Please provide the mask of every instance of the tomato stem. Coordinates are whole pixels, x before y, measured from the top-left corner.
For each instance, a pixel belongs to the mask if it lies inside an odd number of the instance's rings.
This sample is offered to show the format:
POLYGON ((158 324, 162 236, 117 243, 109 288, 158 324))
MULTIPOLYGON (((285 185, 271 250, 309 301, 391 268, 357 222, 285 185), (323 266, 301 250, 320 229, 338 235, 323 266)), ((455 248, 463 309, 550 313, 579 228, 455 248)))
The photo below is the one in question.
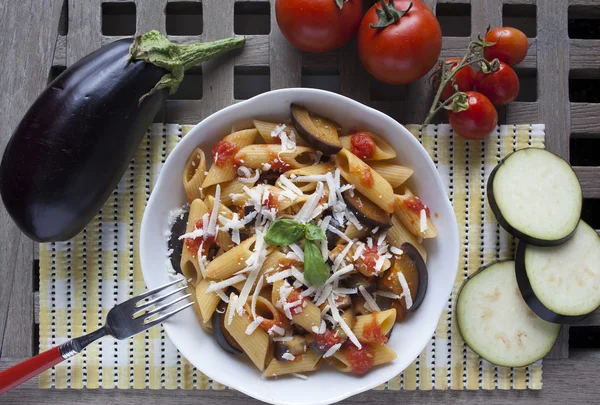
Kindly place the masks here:
POLYGON ((394 5, 393 0, 388 0, 388 4, 385 3, 385 0, 379 0, 381 5, 381 9, 375 9, 378 19, 377 24, 370 24, 370 28, 384 28, 398 21, 412 8, 413 2, 410 3, 406 10, 397 10, 394 5))
POLYGON ((453 64, 448 64, 444 61, 440 60, 440 66, 439 71, 435 72, 434 75, 439 75, 439 86, 427 116, 422 125, 424 127, 430 124, 435 115, 442 109, 448 109, 461 111, 466 110, 468 106, 461 105, 465 94, 461 92, 456 92, 449 98, 443 102, 440 102, 441 94, 447 85, 453 83, 456 75, 460 70, 467 66, 473 65, 477 67, 481 64, 485 64, 491 68, 495 67, 495 61, 489 62, 483 56, 483 49, 489 46, 495 45, 495 42, 489 42, 482 39, 479 35, 477 40, 470 41, 464 56, 454 69, 452 69, 453 64), (461 104, 455 107, 451 104, 454 102, 461 102, 461 104))

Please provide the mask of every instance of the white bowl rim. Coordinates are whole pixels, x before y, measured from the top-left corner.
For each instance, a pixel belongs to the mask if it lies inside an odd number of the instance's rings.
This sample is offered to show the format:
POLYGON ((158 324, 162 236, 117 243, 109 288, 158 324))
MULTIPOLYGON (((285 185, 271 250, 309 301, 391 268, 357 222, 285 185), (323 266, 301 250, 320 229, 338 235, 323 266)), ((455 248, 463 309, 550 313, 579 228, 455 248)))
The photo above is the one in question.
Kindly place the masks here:
MULTIPOLYGON (((165 162, 155 185, 153 189, 159 189, 163 182, 167 181, 163 175, 171 157, 175 155, 177 150, 188 147, 186 140, 194 137, 194 132, 200 132, 204 126, 228 116, 239 109, 243 109, 245 105, 269 98, 276 94, 288 95, 292 99, 299 94, 312 95, 316 97, 324 95, 338 99, 340 102, 350 104, 370 112, 409 135, 406 140, 414 145, 434 174, 436 181, 435 187, 445 191, 445 187, 435 166, 425 149, 417 139, 400 123, 384 113, 340 94, 318 89, 308 88, 286 88, 266 92, 255 96, 249 99, 236 103, 215 112, 197 124, 174 148, 165 162)), ((385 382, 406 369, 394 370, 391 362, 389 366, 393 373, 378 379, 374 377, 370 379, 359 377, 351 381, 356 382, 360 381, 365 383, 346 386, 347 390, 334 397, 328 397, 321 400, 311 401, 310 405, 325 405, 337 402, 371 389, 385 382)), ((304 402, 275 400, 253 392, 243 384, 238 384, 237 379, 221 375, 216 379, 211 368, 206 368, 201 364, 192 363, 197 369, 210 378, 260 401, 285 405, 297 405, 304 402)), ((158 199, 158 194, 153 192, 148 201, 141 224, 139 244, 141 268, 143 276, 148 288, 154 288, 159 285, 153 283, 152 274, 144 264, 144 259, 147 245, 145 228, 148 228, 149 217, 146 213, 151 212, 158 199)), ((450 200, 446 197, 442 203, 446 212, 451 212, 450 233, 456 247, 455 252, 448 262, 457 264, 446 271, 452 271, 454 280, 458 271, 459 251, 459 237, 458 226, 450 200)), ((179 344, 177 336, 177 328, 168 321, 162 324, 169 337, 175 346, 186 359, 194 358, 186 344, 179 344)), ((441 300, 436 311, 436 320, 440 317, 451 293, 454 282, 446 288, 447 292, 445 300, 441 300)), ((419 352, 423 351, 427 345, 428 340, 424 340, 419 352)), ((427 335, 433 336, 436 328, 437 322, 427 335)))

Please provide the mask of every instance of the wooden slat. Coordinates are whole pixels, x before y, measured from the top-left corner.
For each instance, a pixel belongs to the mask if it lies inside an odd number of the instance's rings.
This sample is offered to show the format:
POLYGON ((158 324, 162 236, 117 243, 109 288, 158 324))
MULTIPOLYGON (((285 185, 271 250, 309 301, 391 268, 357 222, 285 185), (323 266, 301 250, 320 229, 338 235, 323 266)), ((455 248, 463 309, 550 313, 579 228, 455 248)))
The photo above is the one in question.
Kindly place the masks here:
POLYGON ((543 123, 539 118, 538 113, 538 102, 513 102, 505 107, 506 115, 506 123, 511 124, 520 124, 543 123))
POLYGON ((271 23, 270 46, 269 58, 271 90, 289 87, 300 87, 301 83, 301 77, 302 55, 300 51, 289 44, 281 32, 277 24, 275 16, 275 2, 271 1, 271 23))
MULTIPOLYGON (((600 350, 579 350, 571 352, 571 358, 558 360, 544 360, 544 382, 543 389, 539 391, 496 390, 484 391, 456 391, 452 390, 412 391, 377 391, 371 390, 345 400, 339 404, 369 404, 374 405, 405 404, 422 404, 435 405, 458 404, 481 405, 512 405, 516 403, 520 405, 564 405, 585 405, 597 403, 600 392, 597 377, 600 373, 600 350)), ((258 405, 262 403, 236 391, 230 390, 217 391, 213 390, 200 391, 192 390, 47 390, 37 389, 37 383, 35 378, 14 390, 9 392, 2 397, 3 404, 36 404, 103 405, 107 403, 117 403, 121 405, 136 405, 142 403, 146 405, 162 405, 166 403, 175 403, 179 405, 213 405, 218 403, 236 405, 258 405)), ((16 363, 16 359, 2 359, 0 363, 0 370, 16 363)))
POLYGON ((564 158, 569 159, 570 108, 569 101, 568 77, 569 73, 569 60, 566 56, 569 52, 568 27, 567 10, 568 6, 567 2, 557 1, 537 7, 538 27, 544 27, 538 30, 537 51, 538 73, 538 102, 539 120, 546 125, 546 148, 564 158))
MULTIPOLYGON (((32 0, 25 0, 18 2, 0 2, 0 25, 4 33, 0 37, 0 45, 6 69, 0 77, 0 88, 5 89, 0 96, 0 105, 3 112, 4 120, 0 134, 0 153, 4 150, 9 138, 26 110, 45 86, 52 60, 57 37, 58 23, 63 0, 49 0, 42 3, 32 0)), ((0 290, 0 354, 4 356, 30 356, 33 352, 33 297, 32 272, 33 242, 22 234, 1 205, 0 212, 0 290)))
POLYGON ((578 177, 582 187, 583 193, 584 198, 600 198, 600 167, 573 167, 578 177))
POLYGON ((136 3, 136 33, 139 34, 152 30, 157 30, 166 35, 166 18, 165 11, 167 0, 138 0, 136 3))
POLYGON ((68 12, 69 18, 68 22, 69 28, 67 37, 66 56, 66 66, 70 66, 77 61, 98 48, 102 45, 101 26, 101 6, 102 0, 88 0, 84 1, 68 1, 69 8, 68 12))
POLYGON ((600 117, 600 103, 570 103, 572 124, 571 125, 571 134, 600 134, 600 127, 598 124, 598 117, 600 117))
POLYGON ((592 313, 582 321, 578 322, 576 326, 600 326, 600 309, 598 309, 592 313))
MULTIPOLYGON (((430 109, 433 99, 433 92, 430 77, 431 72, 436 68, 434 67, 429 73, 417 81, 410 83, 406 86, 406 94, 405 99, 411 101, 404 104, 404 123, 420 123, 424 121, 430 109)), ((425 2, 429 8, 435 12, 437 0, 426 0, 425 2)))
POLYGON ((565 359, 569 357, 569 325, 563 325, 560 331, 559 336, 552 349, 544 359, 565 359))
POLYGON ((570 49, 570 69, 591 69, 598 70, 598 62, 600 59, 600 40, 594 39, 569 39, 570 49))

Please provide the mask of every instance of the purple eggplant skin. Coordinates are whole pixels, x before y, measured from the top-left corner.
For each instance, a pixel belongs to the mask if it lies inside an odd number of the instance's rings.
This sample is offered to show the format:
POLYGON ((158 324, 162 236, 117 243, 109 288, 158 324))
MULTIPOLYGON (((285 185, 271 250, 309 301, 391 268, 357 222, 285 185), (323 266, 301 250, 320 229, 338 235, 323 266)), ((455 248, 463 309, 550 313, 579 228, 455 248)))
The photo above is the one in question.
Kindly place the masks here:
POLYGON ((515 264, 516 278, 519 289, 523 298, 531 310, 542 319, 550 323, 565 324, 574 324, 579 322, 586 318, 589 314, 575 316, 563 315, 556 313, 549 309, 537 298, 527 275, 525 261, 525 256, 527 245, 524 241, 519 241, 515 254, 515 264))
POLYGON ((141 60, 130 61, 129 49, 132 39, 122 39, 107 45, 90 54, 66 70, 47 87, 29 109, 8 142, 0 167, 0 194, 8 212, 19 227, 28 237, 39 242, 68 240, 81 231, 93 218, 113 191, 124 173, 153 119, 165 103, 169 93, 168 88, 160 89, 139 103, 141 97, 151 91, 167 70, 141 60))

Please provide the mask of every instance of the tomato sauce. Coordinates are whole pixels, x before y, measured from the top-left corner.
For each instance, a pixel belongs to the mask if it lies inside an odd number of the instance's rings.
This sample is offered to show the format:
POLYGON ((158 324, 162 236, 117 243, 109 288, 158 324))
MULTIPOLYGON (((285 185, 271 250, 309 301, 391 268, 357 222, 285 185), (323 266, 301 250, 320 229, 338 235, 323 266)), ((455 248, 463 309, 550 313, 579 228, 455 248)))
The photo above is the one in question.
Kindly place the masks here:
POLYGON ((272 327, 276 326, 284 329, 288 328, 287 327, 286 323, 285 325, 282 319, 264 319, 259 326, 263 329, 268 332, 272 327))
MULTIPOLYGON (((202 255, 204 255, 208 249, 209 245, 214 241, 214 237, 212 238, 208 238, 207 237, 208 241, 201 237, 194 238, 185 238, 185 244, 186 248, 192 252, 192 257, 196 257, 202 243, 202 242, 206 242, 202 246, 202 255)), ((195 230, 203 228, 203 220, 199 219, 196 223, 194 227, 195 230)))
POLYGON ((375 270, 377 260, 379 257, 378 249, 375 245, 371 247, 365 245, 363 252, 361 256, 364 264, 367 268, 372 274, 375 270))
POLYGON ((263 206, 265 206, 270 209, 273 209, 278 210, 278 197, 274 194, 270 192, 267 199, 265 201, 263 198, 262 202, 263 206))
POLYGON ((424 208, 428 217, 430 216, 430 211, 428 207, 425 207, 419 198, 415 196, 411 196, 405 200, 404 201, 405 206, 414 212, 418 214, 420 214, 421 209, 422 211, 424 208))
POLYGON ((325 352, 329 350, 333 346, 336 344, 341 343, 341 339, 334 335, 336 334, 327 328, 323 334, 312 334, 315 340, 315 344, 320 351, 325 352))
POLYGON ((357 132, 351 136, 351 152, 357 156, 362 159, 370 158, 374 156, 376 149, 376 145, 372 138, 368 132, 357 132))
POLYGON ((370 168, 369 167, 365 167, 362 172, 360 177, 360 181, 363 186, 371 188, 373 186, 374 182, 373 176, 370 168))
POLYGON ((213 160, 218 167, 222 167, 230 161, 236 154, 238 150, 238 146, 234 143, 228 141, 220 140, 212 150, 213 160))
POLYGON ((293 303, 291 302, 301 301, 301 304, 296 306, 292 308, 290 308, 292 315, 297 315, 301 313, 303 311, 305 298, 301 296, 300 291, 296 289, 294 289, 288 296, 286 300, 287 303, 293 303))
POLYGON ((367 344, 363 344, 361 350, 352 343, 349 340, 345 346, 345 355, 350 363, 353 372, 359 374, 364 374, 374 366, 375 354, 373 349, 367 344))
POLYGON ((372 313, 372 321, 364 327, 363 332, 363 337, 365 342, 371 343, 375 343, 384 344, 388 340, 386 336, 382 333, 382 329, 377 321, 377 317, 375 313, 372 313))
POLYGON ((282 173, 287 171, 291 169, 290 165, 279 158, 276 157, 269 162, 270 166, 270 171, 274 171, 282 173))

